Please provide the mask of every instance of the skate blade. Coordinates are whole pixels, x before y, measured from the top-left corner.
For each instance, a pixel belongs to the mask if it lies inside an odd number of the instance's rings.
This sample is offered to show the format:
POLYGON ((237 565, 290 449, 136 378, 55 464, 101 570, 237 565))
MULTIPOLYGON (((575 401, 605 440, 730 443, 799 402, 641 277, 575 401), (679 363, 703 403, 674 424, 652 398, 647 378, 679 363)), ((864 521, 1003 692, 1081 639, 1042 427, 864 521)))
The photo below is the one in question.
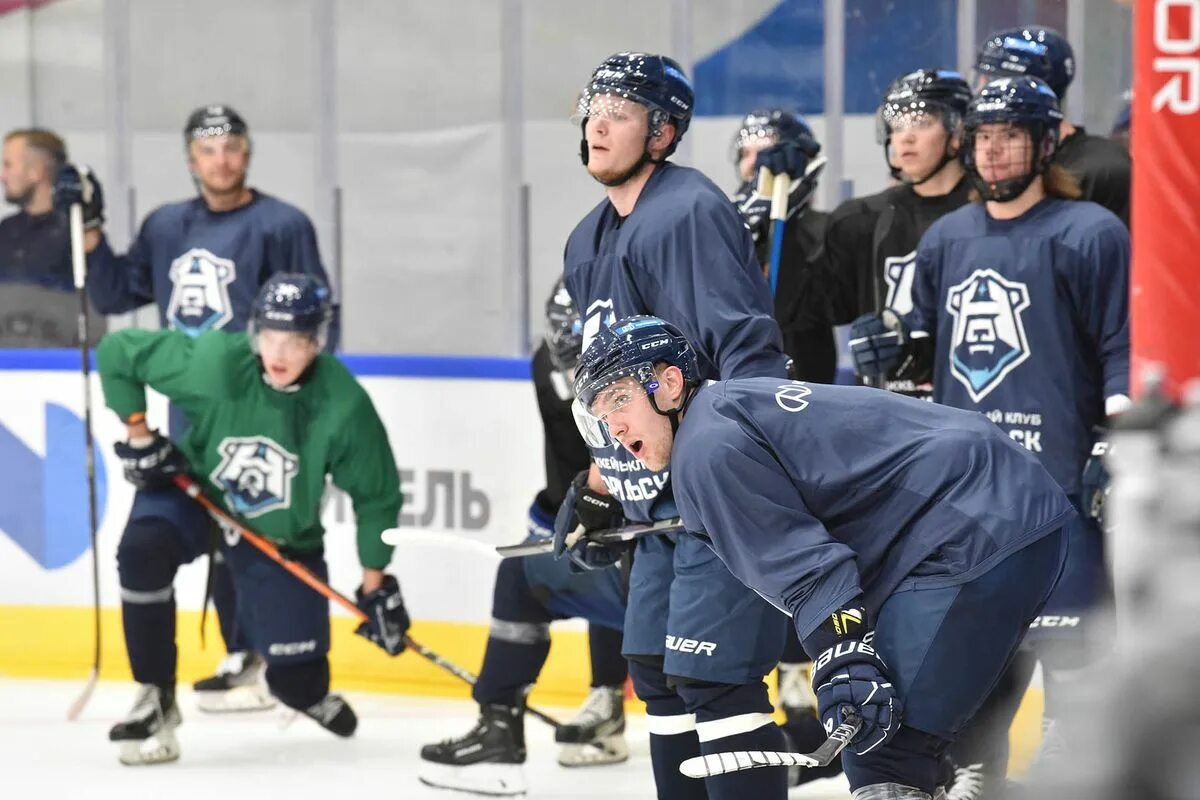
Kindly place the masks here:
POLYGON ((143 740, 125 740, 120 743, 118 758, 121 764, 129 766, 145 766, 176 761, 180 755, 180 750, 178 742, 173 731, 165 730, 143 740))
POLYGON ((558 760, 560 766, 571 768, 578 767, 599 766, 622 763, 629 759, 629 751, 623 735, 615 735, 599 739, 600 748, 590 744, 585 745, 577 744, 566 745, 560 749, 558 760))
POLYGON ((250 685, 237 687, 224 691, 196 692, 197 708, 204 713, 241 713, 270 710, 277 705, 275 698, 271 696, 265 687, 260 685, 250 685))
POLYGON ((435 788, 450 790, 490 797, 509 797, 525 795, 527 790, 522 767, 518 764, 481 763, 467 766, 456 766, 423 761, 417 775, 422 784, 435 788))

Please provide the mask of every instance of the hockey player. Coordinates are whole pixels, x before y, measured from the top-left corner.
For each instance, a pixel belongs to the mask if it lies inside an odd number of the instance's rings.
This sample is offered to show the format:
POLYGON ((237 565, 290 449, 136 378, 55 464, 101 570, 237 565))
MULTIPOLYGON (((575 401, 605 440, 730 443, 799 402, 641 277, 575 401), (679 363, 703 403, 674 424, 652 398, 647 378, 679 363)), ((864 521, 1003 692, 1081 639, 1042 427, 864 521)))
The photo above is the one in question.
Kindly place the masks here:
MULTIPOLYGON (((1077 507, 1081 506, 1081 479, 1096 427, 1128 404, 1129 343, 1128 310, 1130 241, 1126 229, 1112 213, 1094 203, 1074 200, 1080 193, 1072 177, 1054 158, 1060 114, 1056 97, 1048 85, 1035 78, 1001 78, 987 84, 973 100, 967 116, 964 149, 965 166, 981 200, 941 218, 927 233, 919 246, 913 292, 914 307, 896 333, 866 338, 855 348, 859 359, 895 364, 894 337, 899 335, 906 360, 898 369, 933 369, 934 401, 985 413, 1012 438, 1037 455, 1077 507), (922 337, 928 344, 915 350, 910 343, 922 337), (925 354, 932 354, 932 364, 921 365, 925 354)), ((1101 607, 1108 594, 1100 530, 1085 514, 1066 528, 1072 549, 1065 574, 1029 639, 1044 668, 1047 741, 1054 742, 1054 722, 1063 689, 1100 653, 1101 607)))
POLYGON ((926 800, 940 793, 940 755, 982 702, 1052 589, 1066 556, 1065 526, 1075 516, 1068 499, 1036 458, 980 415, 862 387, 826 386, 766 377, 705 383, 697 353, 676 326, 657 318, 634 316, 602 331, 580 361, 575 390, 593 430, 612 439, 652 469, 671 468, 676 502, 689 537, 708 543, 738 579, 790 614, 815 667, 813 680, 821 716, 828 731, 853 710, 863 722, 842 758, 855 800, 926 800))
MULTIPOLYGON (((877 136, 890 171, 898 183, 878 193, 842 203, 831 215, 822 256, 814 261, 814 278, 827 293, 835 324, 847 324, 862 315, 877 313, 886 307, 910 310, 913 265, 918 241, 934 220, 967 203, 969 188, 958 156, 961 149, 962 121, 972 94, 965 80, 955 71, 929 68, 907 73, 894 80, 884 95, 877 113, 877 136)), ((882 382, 887 389, 918 397, 929 397, 930 389, 925 375, 916 380, 882 382)), ((860 375, 865 380, 874 380, 872 375, 860 375)))
MULTIPOLYGON (((480 721, 465 735, 422 747, 420 780, 427 785, 492 796, 523 795, 527 786, 520 766, 526 759, 523 712, 525 695, 535 682, 550 650, 549 628, 552 620, 580 617, 588 619, 592 688, 579 714, 557 732, 556 739, 563 745, 558 762, 566 767, 619 763, 629 758, 624 736, 624 684, 628 670, 621 652, 621 631, 625 610, 624 588, 618 568, 581 573, 549 554, 505 559, 497 571, 488 643, 480 673, 471 695, 480 705, 480 721)), ((580 356, 582 333, 580 317, 560 279, 546 304, 547 334, 533 357, 533 376, 544 433, 546 484, 530 506, 528 530, 530 540, 552 537, 554 516, 576 474, 588 467, 590 457, 576 427, 572 410, 574 370, 580 356)))
MULTIPOLYGON (((121 743, 122 764, 151 764, 178 759, 179 747, 174 732, 182 719, 175 698, 176 671, 174 577, 178 567, 208 550, 212 524, 203 508, 171 485, 174 474, 191 470, 205 490, 279 546, 282 552, 322 577, 326 575, 319 510, 327 475, 352 498, 358 529, 358 550, 364 573, 356 599, 369 618, 357 631, 393 655, 402 651, 409 621, 396 579, 384 573, 393 549, 380 541, 380 531, 395 526, 401 502, 398 475, 385 430, 367 394, 337 359, 321 352, 329 321, 328 290, 309 275, 281 273, 270 278, 257 295, 247 333, 209 331, 195 338, 181 331, 124 330, 103 338, 96 354, 105 401, 127 425, 127 440, 114 445, 128 479, 139 488, 117 552, 126 647, 139 694, 128 717, 111 728, 110 739, 121 743), (177 444, 147 427, 145 387, 153 388, 178 405, 192 425, 177 444)), ((329 693, 329 602, 248 543, 222 538, 222 547, 241 598, 248 643, 266 658, 266 682, 276 698, 341 737, 355 731, 356 714, 340 696, 329 693)))
MULTIPOLYGON (((624 52, 609 57, 595 71, 580 98, 581 158, 589 174, 605 187, 607 196, 572 232, 565 247, 565 284, 584 319, 584 348, 618 317, 636 313, 669 313, 697 339, 704 376, 786 375, 778 327, 770 317, 770 296, 748 231, 727 196, 699 172, 667 161, 690 123, 695 94, 676 62, 664 56, 624 52)), ((783 745, 763 679, 779 660, 787 621, 771 606, 739 583, 707 548, 690 537, 653 536, 638 540, 634 553, 623 643, 635 689, 648 708, 651 758, 659 798, 784 798, 787 778, 769 770, 691 781, 679 774, 677 765, 687 757, 729 749, 774 749, 783 745)), ((677 516, 666 471, 651 469, 624 450, 593 446, 593 467, 575 479, 555 520, 555 550, 563 553, 569 531, 610 527, 625 521, 648 522, 677 516)), ((571 555, 589 567, 612 564, 618 554, 607 548, 582 548, 571 555)))
POLYGON ((821 247, 828 215, 810 207, 824 161, 817 158, 820 147, 807 123, 800 116, 782 108, 755 109, 746 115, 733 141, 732 155, 741 183, 734 200, 752 234, 759 260, 767 274, 771 248, 770 225, 771 198, 757 194, 756 158, 762 150, 782 143, 799 151, 801 160, 807 161, 806 172, 793 178, 789 192, 777 290, 774 300, 774 315, 781 328, 785 353, 792 359, 794 376, 800 379, 831 383, 836 375, 837 354, 832 327, 824 313, 813 313, 805 302, 802 276, 806 261, 821 247))
MULTIPOLYGON (((187 119, 183 133, 184 147, 198 196, 162 206, 149 213, 126 255, 114 254, 103 234, 103 194, 98 178, 69 164, 59 175, 54 203, 62 210, 79 201, 84 210, 89 295, 101 314, 125 313, 152 302, 158 307, 161 326, 195 336, 208 330, 242 331, 248 325, 252 303, 263 282, 277 272, 307 273, 329 286, 319 255, 313 226, 303 211, 246 185, 251 148, 247 123, 232 107, 219 105, 197 108, 187 119)), ((238 622, 235 591, 218 553, 213 562, 213 598, 228 654, 213 676, 195 683, 200 709, 216 711, 262 709, 274 704, 261 685, 262 658, 247 647, 238 622)), ((177 439, 185 430, 184 416, 172 410, 169 431, 177 439)), ((331 352, 337 333, 336 307, 329 344, 331 352)))
MULTIPOLYGON (((995 77, 1034 77, 1043 80, 1059 98, 1061 111, 1066 92, 1075 75, 1075 61, 1072 47, 1060 32, 1040 25, 999 31, 989 36, 980 46, 975 65, 980 85, 995 77)), ((1114 213, 1129 227, 1131 161, 1125 149, 1105 137, 1089 135, 1085 129, 1070 122, 1064 116, 1060 125, 1057 162, 1075 176, 1082 190, 1082 198, 1098 203, 1114 213)))

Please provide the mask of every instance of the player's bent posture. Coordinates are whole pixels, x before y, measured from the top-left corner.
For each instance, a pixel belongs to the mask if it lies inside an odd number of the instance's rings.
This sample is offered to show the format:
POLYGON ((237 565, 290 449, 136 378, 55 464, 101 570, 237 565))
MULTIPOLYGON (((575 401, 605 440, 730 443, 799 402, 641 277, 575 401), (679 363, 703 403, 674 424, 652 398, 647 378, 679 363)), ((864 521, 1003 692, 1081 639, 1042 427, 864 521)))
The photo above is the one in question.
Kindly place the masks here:
MULTIPOLYGON (((984 413, 1005 433, 1039 458, 1079 510, 1083 510, 1082 479, 1097 427, 1128 405, 1129 357, 1128 301, 1130 244, 1127 230, 1116 216, 1094 202, 1080 201, 1074 181, 1055 159, 1060 113, 1055 95, 1045 83, 1034 78, 1001 78, 988 83, 972 101, 965 123, 964 154, 967 171, 981 199, 944 217, 931 227, 918 248, 913 294, 914 308, 898 332, 910 364, 919 364, 925 352, 933 357, 934 401, 984 413), (928 345, 911 351, 908 344, 923 337, 928 345)), ((1072 552, 1064 576, 1028 639, 1043 666, 1046 701, 1044 744, 1060 747, 1054 724, 1068 684, 1086 685, 1081 670, 1106 651, 1102 609, 1110 593, 1101 532, 1093 519, 1084 513, 1067 528, 1072 552)), ((882 334, 856 348, 871 358, 890 349, 882 334)))
MULTIPOLYGON (((218 105, 199 107, 189 115, 183 130, 183 142, 197 197, 160 206, 148 214, 127 253, 114 254, 103 233, 104 201, 98 178, 69 164, 58 177, 54 202, 63 209, 78 201, 84 208, 88 292, 98 311, 107 314, 125 313, 150 303, 157 305, 161 326, 196 336, 210 330, 243 331, 248 326, 252 304, 261 286, 271 275, 282 272, 310 274, 328 287, 312 223, 300 209, 246 185, 251 155, 251 135, 244 119, 231 107, 218 105)), ((239 621, 235 591, 219 552, 212 557, 212 595, 227 653, 214 675, 195 684, 199 708, 212 711, 256 710, 274 705, 262 685, 263 660, 244 640, 246 623, 239 621)), ((169 426, 170 435, 177 439, 185 433, 186 419, 173 406, 169 426)), ((337 332, 336 308, 331 330, 330 351, 337 332)))
MULTIPOLYGON (((581 96, 582 159, 589 173, 606 187, 606 197, 571 233, 564 252, 564 281, 584 320, 584 347, 618 317, 639 313, 671 314, 698 342, 705 376, 786 375, 779 330, 770 314, 770 295, 746 227, 726 195, 700 172, 667 161, 691 120, 694 93, 676 62, 663 56, 620 52, 599 65, 581 96)), ((740 584, 708 549, 691 537, 653 536, 638 540, 633 558, 623 644, 635 690, 648 707, 651 757, 658 796, 667 800, 786 797, 786 776, 770 769, 693 781, 681 776, 677 766, 687 758, 728 749, 777 749, 784 746, 763 679, 780 659, 787 621, 770 605, 740 584)), ((625 520, 646 523, 677 516, 667 471, 651 469, 625 450, 593 446, 593 467, 574 481, 555 521, 555 546, 562 553, 567 535, 581 525, 588 530, 618 526, 625 520)), ((618 555, 611 549, 581 548, 571 554, 588 565, 612 564, 618 555)))
POLYGON ((575 391, 595 426, 653 469, 672 468, 676 502, 688 534, 710 546, 738 579, 792 615, 798 633, 815 664, 813 681, 821 717, 829 731, 853 710, 864 722, 842 758, 855 800, 927 800, 940 792, 940 757, 989 692, 1051 591, 1066 557, 1066 527, 1075 515, 1070 502, 1038 459, 981 415, 863 387, 838 387, 767 378, 703 382, 695 350, 675 326, 658 318, 634 317, 619 321, 595 340, 580 362, 575 391))
MULTIPOLYGON (((129 716, 110 730, 110 739, 120 742, 122 763, 147 764, 177 759, 180 751, 174 733, 182 718, 175 700, 176 667, 174 577, 179 567, 211 549, 218 534, 204 509, 171 484, 174 474, 190 471, 208 494, 317 575, 327 576, 319 511, 327 475, 353 499, 363 577, 356 598, 371 620, 357 631, 394 655, 402 651, 409 621, 395 578, 384 573, 393 549, 380 541, 380 532, 395 526, 401 502, 398 475, 386 432, 366 392, 335 357, 321 353, 329 318, 328 291, 311 276, 284 273, 271 278, 259 292, 247 333, 209 332, 194 338, 177 331, 124 330, 103 338, 96 355, 106 404, 126 422, 128 439, 114 446, 129 480, 140 488, 117 550, 126 648, 139 693, 129 716), (191 427, 177 445, 146 426, 145 411, 147 386, 161 392, 187 415, 191 427)), ((219 542, 238 588, 248 643, 265 657, 268 689, 285 705, 307 715, 338 736, 350 736, 356 728, 356 715, 340 695, 330 694, 328 601, 251 545, 221 535, 219 542)))
MULTIPOLYGON (((579 714, 555 733, 562 746, 558 763, 571 767, 621 763, 629 758, 624 736, 624 683, 628 673, 621 650, 621 632, 625 611, 625 593, 618 568, 581 572, 548 554, 505 559, 497 570, 487 650, 471 696, 480 704, 479 722, 466 734, 422 747, 420 780, 428 785, 491 796, 524 795, 527 785, 520 765, 527 759, 524 732, 524 700, 550 653, 550 622, 579 616, 588 620, 593 687, 579 714)), ((546 304, 547 334, 533 358, 533 377, 544 434, 546 482, 529 509, 528 540, 545 539, 553 535, 554 516, 575 476, 589 465, 590 456, 576 426, 572 411, 574 370, 581 354, 581 319, 560 279, 546 304)))

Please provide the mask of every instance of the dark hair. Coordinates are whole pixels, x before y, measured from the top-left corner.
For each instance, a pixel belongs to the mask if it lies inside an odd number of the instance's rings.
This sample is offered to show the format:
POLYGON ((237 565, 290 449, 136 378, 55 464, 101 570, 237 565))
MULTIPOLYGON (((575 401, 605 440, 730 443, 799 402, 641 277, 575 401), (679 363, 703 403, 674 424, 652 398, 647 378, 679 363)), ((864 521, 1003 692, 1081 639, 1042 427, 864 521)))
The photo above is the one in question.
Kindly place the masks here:
POLYGON ((5 143, 19 137, 26 142, 27 146, 36 150, 51 160, 55 171, 67 162, 68 158, 64 142, 58 135, 46 129, 37 128, 11 130, 5 137, 5 143))

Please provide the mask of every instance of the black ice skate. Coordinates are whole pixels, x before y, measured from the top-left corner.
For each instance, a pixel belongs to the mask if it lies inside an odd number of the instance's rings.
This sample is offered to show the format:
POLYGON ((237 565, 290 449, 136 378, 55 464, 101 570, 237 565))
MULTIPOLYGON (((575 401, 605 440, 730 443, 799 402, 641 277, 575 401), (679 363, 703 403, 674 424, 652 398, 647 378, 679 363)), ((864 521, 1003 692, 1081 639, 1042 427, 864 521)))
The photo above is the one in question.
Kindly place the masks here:
POLYGON ((148 765, 173 761, 179 759, 180 749, 174 732, 181 722, 181 716, 176 703, 173 688, 166 688, 151 684, 141 684, 133 706, 125 719, 112 727, 109 733, 109 740, 120 743, 119 760, 124 765, 148 765))
POLYGON ((214 713, 256 711, 271 709, 276 703, 265 684, 265 661, 254 651, 235 651, 226 655, 219 665, 214 675, 196 682, 193 687, 196 694, 198 708, 202 711, 214 713))
POLYGON ((559 727, 555 735, 556 741, 563 745, 558 757, 558 763, 565 767, 588 766, 620 763, 628 760, 629 754, 624 735, 625 724, 623 686, 603 687, 592 688, 579 712, 568 722, 559 727))
POLYGON ((494 704, 481 706, 481 715, 475 726, 463 736, 424 746, 421 751, 422 764, 419 774, 421 782, 432 787, 456 790, 486 796, 506 797, 525 794, 526 786, 521 766, 526 759, 523 725, 524 708, 494 704))
POLYGON ((353 735, 357 726, 357 717, 349 704, 338 694, 329 694, 322 700, 306 709, 302 713, 311 718, 324 728, 340 737, 349 737, 353 735))

